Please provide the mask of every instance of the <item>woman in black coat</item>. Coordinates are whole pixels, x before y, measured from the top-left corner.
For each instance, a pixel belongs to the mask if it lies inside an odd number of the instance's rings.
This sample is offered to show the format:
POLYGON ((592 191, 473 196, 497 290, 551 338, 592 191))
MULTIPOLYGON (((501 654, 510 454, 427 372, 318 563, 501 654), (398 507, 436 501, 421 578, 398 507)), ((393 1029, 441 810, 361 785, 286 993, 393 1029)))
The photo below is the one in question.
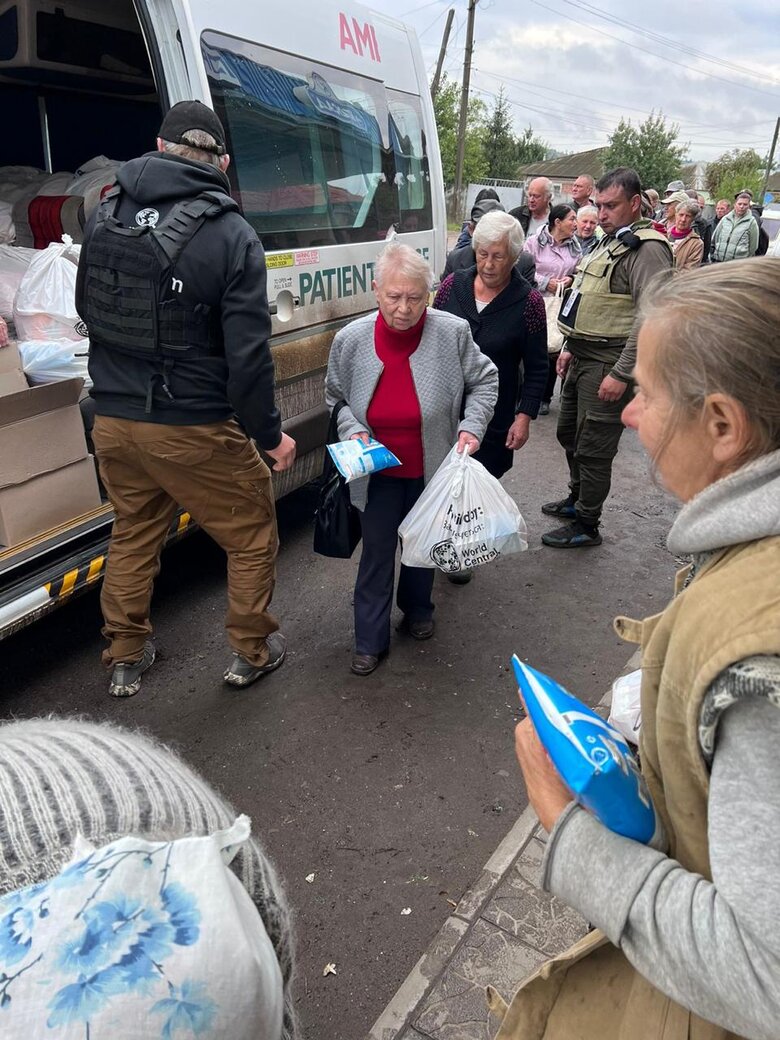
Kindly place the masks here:
POLYGON ((476 266, 455 272, 444 279, 435 297, 434 306, 468 320, 475 341, 481 350, 496 365, 499 375, 499 391, 493 417, 476 457, 497 479, 511 468, 514 454, 528 441, 531 419, 536 418, 544 393, 548 373, 546 315, 542 295, 518 273, 514 265, 522 249, 524 236, 519 223, 507 213, 495 210, 484 215, 476 226, 473 238, 476 266))

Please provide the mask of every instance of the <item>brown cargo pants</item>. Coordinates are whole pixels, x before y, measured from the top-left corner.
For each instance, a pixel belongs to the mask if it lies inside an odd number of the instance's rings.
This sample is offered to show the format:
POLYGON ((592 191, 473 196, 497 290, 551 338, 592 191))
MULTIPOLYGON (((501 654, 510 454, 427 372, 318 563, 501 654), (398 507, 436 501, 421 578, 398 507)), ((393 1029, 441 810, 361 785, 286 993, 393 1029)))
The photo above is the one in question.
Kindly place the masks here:
POLYGON ((105 638, 111 643, 103 655, 104 665, 139 659, 152 629, 149 617, 153 583, 160 567, 160 555, 168 531, 179 507, 183 507, 228 555, 228 605, 226 628, 231 647, 254 665, 261 666, 268 660, 267 636, 278 629, 278 623, 268 610, 274 587, 278 537, 270 471, 252 443, 234 420, 202 425, 172 426, 97 416, 93 433, 99 467, 115 516, 101 596, 105 638))

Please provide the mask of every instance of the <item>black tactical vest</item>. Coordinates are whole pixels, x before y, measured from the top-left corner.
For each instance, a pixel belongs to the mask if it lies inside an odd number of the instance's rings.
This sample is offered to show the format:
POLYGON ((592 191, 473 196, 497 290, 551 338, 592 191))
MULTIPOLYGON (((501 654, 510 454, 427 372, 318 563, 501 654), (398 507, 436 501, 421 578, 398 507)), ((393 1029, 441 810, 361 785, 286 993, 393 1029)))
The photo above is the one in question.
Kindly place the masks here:
POLYGON ((123 227, 114 216, 121 191, 115 188, 106 194, 100 206, 95 228, 86 251, 84 307, 91 343, 134 357, 158 362, 156 373, 150 380, 146 410, 150 412, 155 382, 161 379, 163 391, 172 398, 169 375, 177 358, 195 359, 223 353, 219 316, 207 304, 191 302, 183 291, 183 282, 175 277, 175 266, 183 251, 205 220, 239 207, 230 197, 218 192, 204 192, 200 196, 175 204, 165 218, 154 227, 123 227))

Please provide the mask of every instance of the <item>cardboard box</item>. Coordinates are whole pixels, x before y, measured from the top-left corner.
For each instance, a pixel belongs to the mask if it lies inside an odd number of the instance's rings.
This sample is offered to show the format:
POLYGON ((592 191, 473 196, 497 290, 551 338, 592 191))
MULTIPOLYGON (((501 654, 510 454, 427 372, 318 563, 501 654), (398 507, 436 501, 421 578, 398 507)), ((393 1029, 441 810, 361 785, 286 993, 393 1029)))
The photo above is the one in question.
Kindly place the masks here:
POLYGON ((85 458, 87 449, 84 427, 78 403, 83 381, 80 377, 22 390, 0 397, 0 488, 21 484, 85 458))
POLYGON ((35 477, 25 482, 0 488, 0 543, 10 547, 16 545, 99 507, 101 503, 93 456, 88 456, 81 460, 53 471, 35 477))
POLYGON ((7 346, 0 348, 0 397, 29 388, 23 371, 21 355, 15 343, 9 343, 7 346))

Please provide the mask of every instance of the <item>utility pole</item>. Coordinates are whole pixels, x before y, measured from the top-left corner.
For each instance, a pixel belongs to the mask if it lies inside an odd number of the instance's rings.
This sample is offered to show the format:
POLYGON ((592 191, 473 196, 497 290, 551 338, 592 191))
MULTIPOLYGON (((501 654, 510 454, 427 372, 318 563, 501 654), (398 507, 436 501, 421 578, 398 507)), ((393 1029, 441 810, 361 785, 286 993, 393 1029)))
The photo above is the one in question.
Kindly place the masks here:
POLYGON ((780 130, 780 116, 776 121, 775 129, 762 187, 760 200, 756 200, 763 206, 763 201, 766 193, 768 181, 771 173, 774 157, 776 147, 780 130))
POLYGON ((448 12, 441 45, 436 70, 431 87, 431 96, 434 100, 438 90, 445 56, 454 15, 454 9, 450 9, 448 12))
POLYGON ((477 0, 468 0, 468 14, 460 111, 458 144, 456 164, 454 199, 454 205, 459 208, 462 185, 469 95, 474 29, 475 12, 477 0))

